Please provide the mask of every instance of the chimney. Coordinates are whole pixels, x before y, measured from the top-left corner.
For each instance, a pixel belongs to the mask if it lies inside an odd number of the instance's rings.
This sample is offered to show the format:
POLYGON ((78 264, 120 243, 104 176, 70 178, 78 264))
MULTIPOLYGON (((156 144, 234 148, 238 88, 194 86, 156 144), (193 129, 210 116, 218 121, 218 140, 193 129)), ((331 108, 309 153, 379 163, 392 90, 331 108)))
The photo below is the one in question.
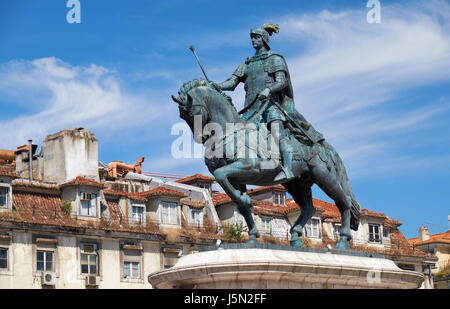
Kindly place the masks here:
POLYGON ((30 183, 33 179, 33 158, 32 143, 32 139, 28 140, 29 146, 28 150, 29 160, 29 177, 30 183))
POLYGON ((448 215, 448 219, 449 227, 448 231, 450 231, 450 215, 448 215))
POLYGON ((79 129, 71 129, 63 130, 55 134, 49 135, 45 138, 43 145, 44 152, 43 155, 43 180, 49 182, 63 183, 80 176, 99 181, 98 166, 98 141, 93 133, 79 129))
POLYGON ((427 240, 430 239, 430 233, 427 227, 425 226, 421 226, 419 229, 419 241, 422 242, 427 240))

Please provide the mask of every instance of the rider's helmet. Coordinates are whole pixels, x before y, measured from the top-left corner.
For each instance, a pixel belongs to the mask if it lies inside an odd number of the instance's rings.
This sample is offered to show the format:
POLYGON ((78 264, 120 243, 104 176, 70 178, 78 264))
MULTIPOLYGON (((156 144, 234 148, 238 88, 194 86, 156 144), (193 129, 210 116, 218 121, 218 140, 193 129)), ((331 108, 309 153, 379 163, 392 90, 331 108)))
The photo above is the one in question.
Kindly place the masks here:
POLYGON ((270 50, 269 41, 270 41, 270 37, 274 32, 277 33, 279 32, 279 26, 276 24, 265 24, 260 28, 252 28, 250 32, 250 36, 252 34, 256 34, 261 35, 263 41, 267 49, 270 50))

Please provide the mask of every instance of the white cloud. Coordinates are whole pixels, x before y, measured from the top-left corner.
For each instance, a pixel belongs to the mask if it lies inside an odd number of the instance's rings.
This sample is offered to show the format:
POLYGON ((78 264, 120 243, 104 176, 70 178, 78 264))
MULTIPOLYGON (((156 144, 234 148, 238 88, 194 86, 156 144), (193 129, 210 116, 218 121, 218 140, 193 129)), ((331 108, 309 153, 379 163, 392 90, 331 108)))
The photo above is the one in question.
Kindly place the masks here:
MULTIPOLYGON (((396 105, 396 100, 407 95, 409 91, 439 83, 447 83, 450 79, 450 5, 444 1, 427 1, 425 5, 417 4, 397 6, 382 5, 382 19, 380 24, 369 24, 366 20, 366 10, 352 10, 337 12, 324 11, 320 13, 286 17, 280 25, 281 31, 278 44, 290 44, 297 47, 298 42, 306 42, 306 47, 301 54, 291 53, 287 59, 292 79, 297 107, 317 129, 323 132, 326 138, 335 146, 349 166, 351 176, 358 174, 364 174, 374 165, 386 163, 395 170, 395 163, 402 162, 402 151, 399 147, 402 137, 414 134, 420 128, 432 125, 431 119, 443 112, 448 112, 450 104, 448 100, 441 100, 437 95, 434 102, 416 102, 412 99, 401 107, 396 105)), ((409 162, 422 159, 410 155, 409 162)))
POLYGON ((123 128, 146 124, 162 115, 165 111, 160 109, 145 96, 133 94, 126 92, 115 72, 100 66, 92 65, 88 67, 73 66, 53 57, 29 61, 21 60, 15 60, 0 65, 0 93, 26 111, 16 114, 7 120, 0 122, 0 139, 2 148, 13 148, 31 138, 38 141, 42 140, 46 135, 70 127, 74 128, 82 126, 90 130, 109 130, 111 134, 123 128))

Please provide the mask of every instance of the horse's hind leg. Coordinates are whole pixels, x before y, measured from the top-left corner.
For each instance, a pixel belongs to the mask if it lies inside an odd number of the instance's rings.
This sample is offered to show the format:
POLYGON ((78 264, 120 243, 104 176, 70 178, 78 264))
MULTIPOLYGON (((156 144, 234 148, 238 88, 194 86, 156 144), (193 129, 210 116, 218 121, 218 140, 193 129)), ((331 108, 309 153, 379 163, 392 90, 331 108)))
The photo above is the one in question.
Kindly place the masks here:
POLYGON ((233 163, 222 167, 214 171, 214 175, 218 183, 236 204, 239 211, 245 220, 249 230, 249 242, 256 243, 256 238, 258 238, 259 234, 253 219, 252 212, 252 205, 251 198, 247 195, 243 195, 240 190, 235 187, 239 185, 236 180, 232 183, 229 178, 235 178, 255 177, 259 175, 259 170, 254 168, 250 162, 237 161, 233 163))
POLYGON ((311 184, 309 183, 302 182, 298 180, 296 180, 289 182, 284 184, 284 185, 295 201, 299 206, 302 212, 293 225, 290 230, 291 236, 291 240, 290 242, 291 246, 300 247, 303 245, 302 239, 301 238, 302 234, 302 230, 305 225, 311 218, 314 215, 315 211, 312 200, 311 184))
POLYGON ((351 212, 350 214, 351 204, 351 198, 347 196, 340 184, 336 181, 333 181, 328 178, 324 178, 330 181, 319 183, 319 185, 321 188, 328 196, 334 200, 341 214, 341 227, 339 232, 340 238, 336 245, 335 249, 348 249, 349 247, 348 241, 352 239, 350 228, 350 220, 351 212))

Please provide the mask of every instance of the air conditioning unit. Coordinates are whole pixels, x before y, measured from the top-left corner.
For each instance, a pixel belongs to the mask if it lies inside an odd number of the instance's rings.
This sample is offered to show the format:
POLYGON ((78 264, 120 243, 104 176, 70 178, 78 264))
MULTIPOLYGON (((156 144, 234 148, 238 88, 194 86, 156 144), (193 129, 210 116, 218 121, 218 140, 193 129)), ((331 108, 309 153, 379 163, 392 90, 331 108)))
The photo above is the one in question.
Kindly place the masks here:
POLYGON ((56 284, 56 273, 52 272, 43 272, 42 275, 42 285, 53 286, 56 284))
POLYGON ((97 286, 99 285, 99 281, 100 281, 98 276, 88 276, 85 278, 86 282, 86 286, 97 286))

